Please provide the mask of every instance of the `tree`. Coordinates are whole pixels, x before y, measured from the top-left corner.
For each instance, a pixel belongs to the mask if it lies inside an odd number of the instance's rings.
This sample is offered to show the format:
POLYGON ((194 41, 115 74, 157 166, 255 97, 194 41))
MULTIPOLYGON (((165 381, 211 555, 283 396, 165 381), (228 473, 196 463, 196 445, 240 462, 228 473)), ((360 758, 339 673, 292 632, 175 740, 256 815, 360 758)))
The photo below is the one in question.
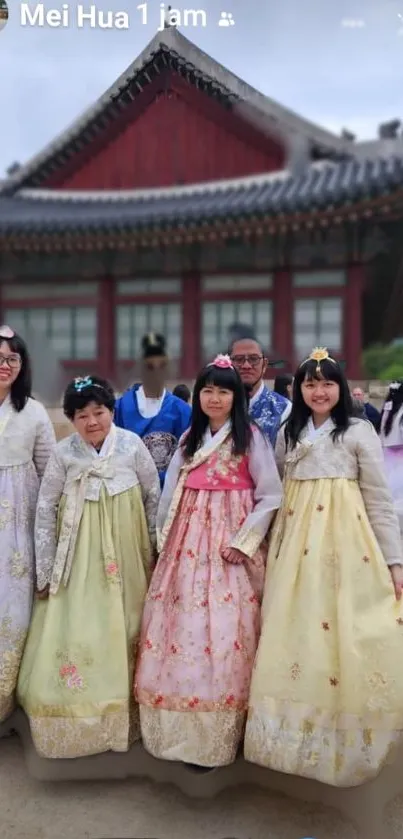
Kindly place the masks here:
POLYGON ((363 352, 363 366, 365 376, 370 379, 378 379, 386 383, 398 379, 403 378, 403 343, 395 343, 387 345, 377 344, 370 347, 363 352))

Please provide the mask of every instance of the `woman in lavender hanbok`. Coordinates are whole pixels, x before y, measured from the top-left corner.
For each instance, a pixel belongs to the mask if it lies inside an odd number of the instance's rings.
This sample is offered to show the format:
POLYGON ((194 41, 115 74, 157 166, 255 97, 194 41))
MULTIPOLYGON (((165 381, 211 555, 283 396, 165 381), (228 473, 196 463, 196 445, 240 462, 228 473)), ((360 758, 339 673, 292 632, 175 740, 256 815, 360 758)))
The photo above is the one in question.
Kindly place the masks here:
POLYGON ((380 435, 384 453, 385 464, 388 480, 400 526, 401 535, 403 540, 403 381, 396 381, 391 384, 382 412, 380 435))
POLYGON ((34 576, 34 551, 33 544, 35 512, 40 480, 55 442, 53 427, 45 408, 31 397, 31 371, 29 355, 24 341, 8 327, 4 326, 0 328, 0 723, 12 713, 19 668, 31 616, 34 576))
POLYGON ((282 489, 271 446, 260 429, 249 421, 245 394, 241 380, 230 359, 220 356, 200 374, 194 388, 192 422, 169 466, 157 517, 160 554, 144 607, 135 690, 140 707, 141 730, 145 748, 156 757, 188 763, 207 769, 229 764, 235 760, 243 732, 252 668, 260 631, 260 609, 267 551, 265 540, 272 518, 281 501, 282 489))

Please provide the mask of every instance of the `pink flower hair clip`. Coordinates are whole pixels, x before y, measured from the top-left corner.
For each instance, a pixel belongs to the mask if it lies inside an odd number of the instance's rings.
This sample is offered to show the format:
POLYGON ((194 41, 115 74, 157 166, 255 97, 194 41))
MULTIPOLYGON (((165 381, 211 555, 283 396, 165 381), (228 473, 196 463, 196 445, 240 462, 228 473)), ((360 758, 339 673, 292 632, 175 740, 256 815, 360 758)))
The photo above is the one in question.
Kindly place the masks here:
POLYGON ((222 369, 234 369, 231 359, 229 355, 219 354, 215 359, 209 366, 213 366, 222 369))
POLYGON ((8 326, 3 324, 0 328, 0 338, 7 339, 11 339, 15 336, 15 332, 8 326))

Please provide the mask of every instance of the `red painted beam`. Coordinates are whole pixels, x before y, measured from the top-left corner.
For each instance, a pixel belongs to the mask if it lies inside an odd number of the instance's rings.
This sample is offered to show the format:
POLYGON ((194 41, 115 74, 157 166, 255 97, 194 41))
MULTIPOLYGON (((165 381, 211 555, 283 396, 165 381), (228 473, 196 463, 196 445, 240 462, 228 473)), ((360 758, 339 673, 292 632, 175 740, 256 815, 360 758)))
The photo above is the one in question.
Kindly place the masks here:
POLYGON ((199 272, 190 272, 183 276, 182 311, 182 353, 181 374, 184 379, 190 379, 196 376, 201 366, 201 278, 199 272))
POLYGON ((101 375, 113 382, 116 371, 116 318, 115 295, 115 284, 113 278, 107 276, 99 284, 98 310, 97 327, 98 351, 98 365, 101 375))
POLYGON ((344 333, 344 343, 346 363, 346 372, 350 379, 359 380, 362 376, 362 366, 361 362, 362 352, 362 318, 363 292, 365 284, 365 266, 361 264, 353 264, 348 267, 347 276, 347 284, 345 302, 344 333))

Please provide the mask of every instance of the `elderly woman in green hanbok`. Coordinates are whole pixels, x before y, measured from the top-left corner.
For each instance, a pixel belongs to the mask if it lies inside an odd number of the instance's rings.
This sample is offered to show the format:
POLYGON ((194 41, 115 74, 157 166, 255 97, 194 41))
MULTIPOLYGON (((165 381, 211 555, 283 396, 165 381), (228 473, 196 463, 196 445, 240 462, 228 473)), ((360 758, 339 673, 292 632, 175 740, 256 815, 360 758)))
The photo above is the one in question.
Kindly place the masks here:
POLYGON ((156 514, 160 493, 158 473, 151 456, 140 438, 132 432, 117 428, 113 423, 115 399, 111 386, 103 379, 94 376, 75 380, 68 385, 64 399, 64 411, 77 431, 58 444, 47 465, 38 501, 35 528, 37 599, 19 676, 18 698, 29 719, 34 744, 40 755, 49 758, 74 758, 108 751, 125 752, 139 735, 138 710, 131 698, 133 673, 142 612, 153 560, 156 514))

